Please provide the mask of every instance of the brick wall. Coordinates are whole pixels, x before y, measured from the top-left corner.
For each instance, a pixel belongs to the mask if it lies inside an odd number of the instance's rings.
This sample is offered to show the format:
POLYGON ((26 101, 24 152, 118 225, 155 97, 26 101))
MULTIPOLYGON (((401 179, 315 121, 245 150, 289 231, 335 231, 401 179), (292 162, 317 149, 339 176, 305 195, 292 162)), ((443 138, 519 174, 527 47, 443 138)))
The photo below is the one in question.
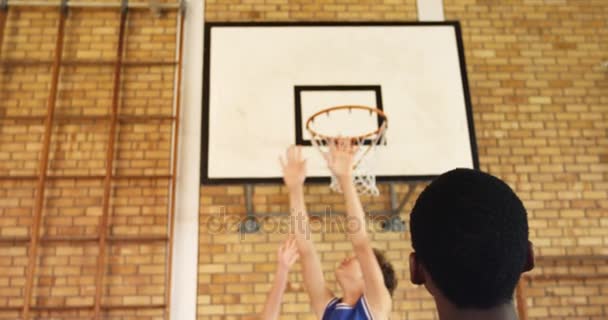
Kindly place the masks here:
MULTIPOLYGON (((530 0, 524 1, 444 0, 446 19, 461 20, 482 168, 507 180, 524 200, 529 211, 531 235, 540 257, 539 267, 525 283, 530 319, 606 319, 608 288, 606 260, 608 253, 608 82, 599 62, 608 58, 608 9, 603 0, 530 0), (604 275, 595 279, 586 275, 604 275)), ((229 231, 218 230, 211 219, 223 213, 226 221, 238 221, 245 213, 243 186, 205 186, 201 188, 198 314, 199 319, 242 319, 261 309, 273 275, 276 247, 284 236, 270 230, 281 222, 279 218, 264 218, 265 232, 240 237, 233 222, 229 231)), ((416 9, 414 0, 252 1, 214 0, 206 3, 208 21, 353 21, 416 20, 416 9)), ((39 247, 32 302, 41 306, 64 306, 90 304, 94 296, 94 271, 97 243, 52 243, 39 247)), ((110 245, 104 288, 104 303, 122 305, 163 304, 167 247, 160 243, 110 245)), ((98 231, 103 185, 99 180, 58 179, 47 184, 41 234, 47 236, 92 236, 98 231)), ((166 225, 167 181, 138 181, 126 179, 113 184, 110 233, 115 236, 162 235, 166 225)), ((54 125, 49 174, 103 174, 108 126, 102 122, 64 123, 54 125)), ((169 170, 170 122, 119 125, 115 166, 117 174, 167 174, 169 170)), ((58 15, 55 9, 10 9, 0 59, 50 61, 53 53, 58 15)), ((108 115, 111 96, 112 66, 65 66, 60 76, 57 115, 108 115)), ((51 76, 50 63, 2 65, 0 75, 0 116, 44 116, 51 76)), ((126 115, 171 115, 173 66, 129 66, 124 68, 120 112, 126 115)), ((64 59, 108 59, 114 56, 118 14, 111 10, 72 10, 66 25, 64 59)), ((37 175, 44 125, 37 120, 0 120, 0 176, 37 175)), ((409 234, 373 233, 374 245, 385 250, 396 267, 401 286, 395 294, 394 319, 436 319, 434 304, 425 290, 408 284, 406 258, 410 251, 409 234)), ((147 10, 130 14, 125 59, 173 60, 175 48, 175 14, 153 19, 147 10)), ((29 237, 36 189, 35 180, 0 180, 0 239, 29 237)), ((0 243, 0 307, 21 307, 27 260, 27 242, 0 243)), ((349 243, 338 228, 340 220, 336 217, 320 221, 327 226, 324 232, 313 232, 330 285, 335 287, 332 269, 349 252, 349 243)), ((284 319, 312 319, 297 267, 291 275, 283 311, 284 319)), ((254 203, 257 211, 284 212, 287 208, 285 189, 279 186, 259 186, 254 189, 254 203)), ((326 186, 309 186, 306 191, 310 211, 342 210, 341 197, 330 193, 326 186)), ((107 319, 162 319, 162 310, 135 309, 105 311, 107 319)), ((63 319, 90 315, 88 310, 58 311, 35 311, 39 319, 63 319)), ((374 210, 388 207, 387 188, 379 199, 364 199, 368 208, 374 210)), ((0 319, 15 319, 20 312, 2 309, 0 319)), ((411 186, 398 185, 398 194, 404 195, 411 186)), ((411 200, 401 214, 407 223, 411 200)), ((415 185, 414 197, 423 186, 415 185)))
MULTIPOLYGON (((529 212, 530 234, 539 257, 538 267, 524 282, 530 319, 605 319, 608 315, 608 270, 606 266, 608 251, 608 126, 608 92, 607 71, 599 67, 601 61, 608 59, 608 7, 603 0, 522 0, 504 1, 482 0, 444 0, 446 19, 461 21, 463 33, 481 167, 507 181, 523 199, 529 212)), ((276 218, 262 218, 263 232, 240 238, 234 222, 244 217, 245 210, 243 186, 205 186, 201 187, 198 319, 246 319, 261 309, 274 272, 275 249, 284 236, 271 230, 281 222, 276 218), (226 221, 231 230, 221 230, 216 224, 218 220, 226 221)), ((215 0, 206 2, 207 21, 348 21, 417 20, 415 1, 361 1, 357 0, 311 1, 264 1, 215 0)), ((437 319, 434 303, 423 288, 416 288, 408 282, 407 257, 411 249, 409 234, 375 232, 372 237, 375 246, 385 250, 395 265, 400 283, 395 295, 393 319, 437 319)), ((330 286, 337 288, 332 274, 336 263, 350 251, 350 245, 342 233, 331 226, 333 218, 323 221, 328 227, 324 232, 313 232, 330 286)), ((297 267, 291 275, 282 314, 284 319, 313 319, 297 267)), ((279 186, 257 186, 254 191, 254 206, 258 212, 287 212, 286 190, 279 186)), ((306 194, 309 211, 341 210, 341 196, 330 193, 326 186, 308 186, 306 194)), ((380 199, 366 199, 367 208, 375 209, 389 206, 385 187, 380 199)), ((407 221, 411 200, 400 215, 407 221)), ((398 194, 403 195, 410 186, 398 185, 398 194)), ((414 199, 424 185, 415 185, 414 199)))
POLYGON ((529 314, 532 319, 603 319, 607 317, 608 277, 606 266, 608 250, 608 117, 608 92, 607 71, 598 67, 608 56, 608 8, 603 1, 512 1, 506 2, 445 0, 446 18, 461 20, 472 93, 481 163, 485 169, 504 178, 514 187, 529 209, 530 234, 541 258, 538 269, 527 283, 529 314), (560 274, 560 279, 545 279, 549 274, 560 274), (603 275, 601 279, 585 278, 592 274, 603 275), (573 259, 558 258, 566 256, 573 259))
POLYGON ((206 21, 338 21, 361 20, 393 20, 416 19, 416 0, 410 0, 212 0, 205 3, 205 15, 206 21))
MULTIPOLYGON (((275 268, 277 246, 285 237, 285 227, 290 221, 282 217, 267 217, 261 219, 261 233, 241 235, 237 232, 238 224, 245 214, 244 189, 240 186, 204 186, 201 190, 201 201, 198 315, 199 319, 220 319, 223 314, 229 319, 246 319, 253 313, 260 311, 270 287, 275 268)), ((370 218, 373 246, 386 251, 387 256, 394 264, 400 283, 395 295, 393 319, 402 319, 404 313, 411 317, 433 317, 433 305, 427 293, 407 283, 408 266, 397 261, 406 261, 409 254, 409 234, 381 232, 381 224, 387 217, 370 218)), ((338 216, 315 220, 311 225, 312 235, 320 255, 328 284, 339 292, 333 271, 341 260, 352 252, 351 245, 344 232, 345 221, 338 216)), ((302 287, 299 263, 290 275, 290 284, 285 297, 282 314, 287 319, 314 319, 309 307, 307 294, 302 287)), ((259 212, 288 212, 287 194, 283 186, 257 186, 253 195, 255 210, 259 212)), ((327 185, 311 185, 305 189, 309 212, 344 211, 342 196, 331 193, 327 185)), ((363 199, 367 210, 389 210, 388 187, 382 185, 380 197, 363 199)), ((410 188, 406 185, 399 185, 396 189, 399 196, 404 196, 410 188)), ((411 209, 412 201, 408 202, 404 213, 411 209)), ((420 192, 423 186, 414 186, 416 194, 420 192)))
MULTIPOLYGON (((49 154, 48 175, 97 176, 92 178, 54 178, 46 181, 40 233, 43 239, 38 250, 32 297, 32 319, 90 319, 95 298, 95 279, 99 244, 95 237, 99 235, 104 193, 104 181, 110 122, 99 117, 111 115, 114 65, 110 62, 116 57, 120 9, 71 8, 65 26, 64 47, 49 154), (83 121, 82 116, 97 117, 83 121)), ((113 175, 123 177, 113 181, 110 190, 108 241, 101 301, 102 305, 119 307, 102 309, 102 319, 166 319, 164 313, 167 273, 167 230, 170 181, 166 178, 129 178, 140 175, 170 175, 172 120, 166 119, 130 121, 139 116, 172 116, 174 88, 177 17, 175 10, 169 10, 158 18, 148 10, 130 10, 125 36, 124 64, 120 86, 119 115, 131 117, 120 121, 117 128, 113 175), (150 237, 151 241, 127 241, 117 240, 150 237), (145 61, 160 62, 146 66, 145 61)), ((0 54, 0 205, 0 319, 18 319, 23 305, 28 259, 28 240, 31 235, 36 191, 36 179, 17 179, 17 176, 38 176, 45 127, 43 119, 51 86, 51 68, 59 18, 57 8, 10 7, 0 54)))

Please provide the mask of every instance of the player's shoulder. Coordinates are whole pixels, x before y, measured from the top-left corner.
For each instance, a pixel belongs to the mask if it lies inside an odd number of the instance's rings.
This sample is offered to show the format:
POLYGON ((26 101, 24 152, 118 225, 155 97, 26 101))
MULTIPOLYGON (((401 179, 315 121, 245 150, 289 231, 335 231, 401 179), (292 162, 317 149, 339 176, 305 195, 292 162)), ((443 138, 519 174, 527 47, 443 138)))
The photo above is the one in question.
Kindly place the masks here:
POLYGON ((327 302, 325 309, 326 310, 330 309, 334 309, 340 302, 341 304, 342 299, 341 298, 333 297, 327 302))
POLYGON ((338 305, 339 304, 340 304, 342 299, 341 298, 333 297, 326 303, 324 310, 322 319, 324 319, 325 320, 327 315, 331 313, 334 309, 335 310, 338 305))
POLYGON ((370 306, 366 295, 362 295, 355 306, 357 310, 357 314, 362 316, 358 319, 382 320, 388 320, 390 313, 390 303, 388 309, 384 310, 377 310, 374 312, 370 306))
POLYGON ((333 298, 328 302, 323 315, 322 320, 372 320, 373 318, 368 304, 363 295, 354 305, 349 305, 345 303, 339 298, 333 298))
POLYGON ((363 319, 369 319, 369 320, 373 319, 370 307, 365 296, 366 295, 362 295, 358 301, 356 306, 354 307, 359 308, 360 313, 366 318, 363 319))

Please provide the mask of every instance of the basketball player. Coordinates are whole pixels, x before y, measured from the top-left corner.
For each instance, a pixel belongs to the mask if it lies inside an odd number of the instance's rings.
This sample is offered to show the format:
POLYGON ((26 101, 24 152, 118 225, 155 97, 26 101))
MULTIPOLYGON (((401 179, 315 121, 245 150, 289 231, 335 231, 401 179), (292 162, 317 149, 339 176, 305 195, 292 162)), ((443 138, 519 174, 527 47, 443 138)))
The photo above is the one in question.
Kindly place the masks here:
POLYGON ((456 169, 443 174, 431 183, 419 196, 412 211, 410 219, 410 231, 414 252, 409 256, 411 283, 425 286, 434 298, 440 319, 445 320, 516 320, 517 316, 512 299, 514 291, 521 274, 532 269, 535 263, 532 246, 528 239, 527 213, 521 201, 507 184, 495 177, 479 171, 466 169, 456 169))
POLYGON ((296 239, 290 236, 279 248, 277 254, 277 268, 274 281, 259 319, 262 320, 273 320, 278 319, 283 295, 287 285, 287 278, 289 270, 294 263, 299 257, 295 240, 296 239))
POLYGON ((338 299, 326 285, 319 258, 309 233, 309 224, 304 201, 303 184, 306 177, 306 161, 302 159, 300 147, 291 146, 287 151, 285 159, 280 158, 283 171, 284 182, 289 191, 291 216, 295 226, 294 231, 301 260, 304 283, 308 293, 312 309, 319 320, 366 320, 370 319, 381 320, 388 318, 391 308, 391 295, 397 283, 393 267, 384 257, 381 252, 372 248, 367 233, 364 218, 364 212, 352 181, 353 156, 356 150, 347 140, 332 141, 330 151, 326 156, 328 166, 339 180, 345 197, 348 219, 357 223, 349 224, 348 232, 353 246, 354 255, 343 260, 335 271, 337 281, 342 290, 342 297, 338 299))

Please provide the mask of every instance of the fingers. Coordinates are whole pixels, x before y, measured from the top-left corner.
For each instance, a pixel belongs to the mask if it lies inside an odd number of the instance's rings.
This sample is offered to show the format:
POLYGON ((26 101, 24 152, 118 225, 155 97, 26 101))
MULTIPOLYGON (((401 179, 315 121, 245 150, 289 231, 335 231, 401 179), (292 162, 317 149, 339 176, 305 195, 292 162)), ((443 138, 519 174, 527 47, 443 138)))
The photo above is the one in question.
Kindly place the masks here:
POLYGON ((329 163, 331 158, 331 151, 329 152, 321 152, 322 155, 325 160, 329 163))
POLYGON ((289 150, 289 160, 294 161, 299 161, 301 158, 301 149, 300 147, 295 145, 291 145, 288 150, 289 150))
POLYGON ((340 137, 336 138, 330 139, 328 141, 329 148, 329 152, 330 154, 334 154, 339 151, 341 152, 354 153, 357 151, 357 147, 355 143, 353 143, 353 139, 348 137, 340 137))
POLYGON ((331 154, 335 154, 338 149, 337 144, 337 140, 332 138, 333 139, 329 139, 329 153, 331 154))
POLYGON ((286 149, 285 155, 286 163, 295 162, 301 162, 302 160, 302 149, 300 146, 292 145, 286 149))
POLYGON ((288 164, 293 158, 294 150, 295 146, 293 145, 292 145, 288 147, 286 151, 286 157, 288 164))
POLYGON ((346 151, 347 149, 347 143, 346 138, 342 138, 338 139, 338 148, 342 151, 346 151))
POLYGON ((286 245, 284 253, 286 256, 290 257, 298 254, 298 249, 297 247, 295 238, 293 239, 289 239, 286 243, 286 245))
POLYGON ((343 138, 341 141, 342 150, 345 152, 350 153, 354 153, 356 145, 353 140, 352 138, 343 138))
POLYGON ((280 247, 283 248, 283 251, 289 251, 295 249, 297 249, 295 236, 291 234, 292 235, 289 235, 287 239, 282 243, 280 247))
POLYGON ((327 152, 322 154, 325 159, 327 164, 327 166, 331 168, 334 164, 334 160, 335 160, 334 154, 331 152, 327 152))
POLYGON ((343 142, 344 150, 346 152, 350 154, 355 154, 358 149, 358 145, 356 144, 354 139, 349 138, 345 138, 343 142))
POLYGON ((299 253, 297 248, 295 235, 290 234, 286 240, 280 245, 277 251, 279 263, 289 268, 299 259, 299 253))
POLYGON ((299 253, 297 253, 291 257, 288 262, 290 264, 288 265, 293 265, 299 258, 299 253))
POLYGON ((286 241, 285 246, 286 251, 288 251, 297 250, 296 241, 297 240, 293 237, 291 237, 286 241))
POLYGON ((298 255, 298 250, 295 237, 291 234, 285 241, 284 243, 280 245, 277 251, 278 255, 283 258, 288 260, 292 258, 293 256, 298 255))

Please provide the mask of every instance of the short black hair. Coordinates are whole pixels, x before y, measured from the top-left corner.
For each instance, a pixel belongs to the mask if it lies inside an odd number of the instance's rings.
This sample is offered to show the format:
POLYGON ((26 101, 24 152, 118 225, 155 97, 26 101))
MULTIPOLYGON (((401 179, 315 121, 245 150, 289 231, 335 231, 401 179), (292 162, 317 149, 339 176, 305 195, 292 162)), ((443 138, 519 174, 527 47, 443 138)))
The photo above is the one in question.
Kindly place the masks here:
POLYGON ((430 275, 436 286, 455 306, 462 309, 467 308, 486 309, 511 301, 515 287, 525 266, 528 252, 528 232, 527 213, 521 201, 510 187, 500 179, 480 171, 468 169, 455 169, 441 175, 425 188, 416 201, 410 217, 410 230, 417 261, 423 265, 430 275))
POLYGON ((393 266, 386 258, 383 251, 375 248, 374 247, 373 251, 376 258, 381 269, 383 275, 384 283, 390 294, 392 296, 394 291, 396 288, 398 283, 393 266))

